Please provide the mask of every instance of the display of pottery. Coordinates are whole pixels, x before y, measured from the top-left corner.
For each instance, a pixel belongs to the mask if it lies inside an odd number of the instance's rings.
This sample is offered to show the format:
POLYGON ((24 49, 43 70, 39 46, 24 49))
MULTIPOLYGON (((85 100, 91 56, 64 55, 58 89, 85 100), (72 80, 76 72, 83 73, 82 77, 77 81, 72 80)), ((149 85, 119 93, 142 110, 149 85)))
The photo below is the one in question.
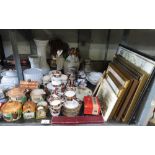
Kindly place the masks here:
POLYGON ((14 101, 10 101, 12 102, 8 102, 3 105, 1 109, 2 110, 3 118, 5 121, 10 122, 16 121, 20 119, 22 114, 22 104, 20 102, 14 101))
POLYGON ((32 68, 31 69, 27 69, 23 71, 24 76, 24 80, 27 81, 36 81, 40 83, 42 83, 43 74, 42 73, 40 69, 32 68))
POLYGON ((2 72, 1 75, 2 76, 1 83, 2 84, 9 86, 10 88, 18 85, 19 83, 18 77, 17 76, 17 72, 13 70, 7 70, 9 71, 2 72))
MULTIPOLYGON (((12 102, 19 102, 24 103, 21 107, 22 109, 23 119, 27 120, 30 119, 42 119, 46 118, 46 115, 48 111, 49 111, 52 117, 57 117, 61 115, 63 115, 67 117, 74 117, 80 114, 81 106, 82 106, 81 101, 82 101, 84 96, 86 95, 90 95, 92 94, 90 90, 85 87, 77 87, 77 85, 75 85, 76 76, 77 75, 72 72, 68 73, 68 75, 62 74, 62 72, 57 70, 53 70, 51 71, 47 74, 43 76, 43 75, 39 69, 33 68, 31 68, 23 71, 25 80, 24 81, 20 81, 19 87, 15 88, 10 89, 12 90, 7 91, 7 95, 12 102), (41 84, 45 84, 43 86, 44 89, 41 89, 41 84), (47 96, 45 90, 47 89, 48 93, 48 95, 47 96), (29 93, 29 95, 26 94, 29 93)), ((86 76, 84 72, 80 72, 77 76, 84 80, 85 80, 86 76)), ((16 121, 14 119, 8 118, 12 121, 16 121)), ((2 109, 1 113, 3 117, 2 109)), ((82 82, 77 80, 79 83, 82 82)))
POLYGON ((49 65, 47 63, 46 55, 47 51, 46 53, 47 49, 47 45, 49 41, 47 40, 37 40, 35 39, 34 41, 37 47, 37 54, 40 58, 40 68, 42 72, 43 75, 47 74, 50 70, 49 65))
POLYGON ((23 118, 26 119, 30 119, 35 118, 36 106, 36 104, 35 103, 31 101, 27 101, 23 106, 23 118))

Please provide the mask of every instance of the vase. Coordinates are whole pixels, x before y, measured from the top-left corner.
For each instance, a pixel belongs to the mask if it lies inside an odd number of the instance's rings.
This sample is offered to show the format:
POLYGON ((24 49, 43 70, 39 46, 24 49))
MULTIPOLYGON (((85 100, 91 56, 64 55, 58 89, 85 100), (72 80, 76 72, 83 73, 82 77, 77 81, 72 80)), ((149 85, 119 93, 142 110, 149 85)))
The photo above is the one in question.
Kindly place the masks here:
POLYGON ((40 68, 40 57, 39 57, 36 55, 31 55, 30 54, 29 59, 31 66, 31 68, 40 68))
POLYGON ((40 68, 42 72, 43 75, 47 74, 50 70, 50 68, 48 64, 47 65, 46 52, 48 41, 49 40, 37 40, 35 39, 34 41, 37 47, 37 54, 40 58, 40 68))

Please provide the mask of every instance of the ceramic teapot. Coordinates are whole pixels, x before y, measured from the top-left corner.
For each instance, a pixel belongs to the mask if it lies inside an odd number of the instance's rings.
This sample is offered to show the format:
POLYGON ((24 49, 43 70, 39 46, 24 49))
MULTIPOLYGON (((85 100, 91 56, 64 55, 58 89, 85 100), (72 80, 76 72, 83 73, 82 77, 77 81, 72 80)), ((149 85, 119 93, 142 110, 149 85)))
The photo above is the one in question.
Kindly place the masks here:
POLYGON ((1 82, 2 84, 6 84, 10 86, 10 87, 13 86, 13 87, 18 85, 19 83, 18 77, 17 76, 17 72, 14 70, 10 70, 6 71, 2 73, 1 74, 2 77, 1 82))

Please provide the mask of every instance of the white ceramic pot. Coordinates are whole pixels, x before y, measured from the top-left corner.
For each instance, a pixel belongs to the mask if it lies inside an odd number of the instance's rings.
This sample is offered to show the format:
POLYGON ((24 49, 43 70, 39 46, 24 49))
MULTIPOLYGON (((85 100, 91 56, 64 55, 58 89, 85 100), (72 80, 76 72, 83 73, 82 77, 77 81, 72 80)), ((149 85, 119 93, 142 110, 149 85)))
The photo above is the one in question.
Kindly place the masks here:
POLYGON ((1 84, 5 84, 10 86, 11 87, 15 86, 19 84, 19 81, 17 76, 17 72, 12 70, 9 70, 4 72, 0 75, 3 76, 1 80, 1 84))
POLYGON ((50 68, 48 64, 47 63, 46 56, 46 52, 48 41, 49 40, 35 40, 37 39, 34 40, 37 47, 37 54, 40 58, 40 69, 41 69, 43 74, 45 75, 46 74, 50 71, 50 68))
POLYGON ((43 74, 42 73, 39 69, 31 68, 32 69, 28 69, 24 70, 23 75, 24 73, 24 80, 28 81, 29 80, 34 81, 38 81, 36 82, 42 83, 43 74))

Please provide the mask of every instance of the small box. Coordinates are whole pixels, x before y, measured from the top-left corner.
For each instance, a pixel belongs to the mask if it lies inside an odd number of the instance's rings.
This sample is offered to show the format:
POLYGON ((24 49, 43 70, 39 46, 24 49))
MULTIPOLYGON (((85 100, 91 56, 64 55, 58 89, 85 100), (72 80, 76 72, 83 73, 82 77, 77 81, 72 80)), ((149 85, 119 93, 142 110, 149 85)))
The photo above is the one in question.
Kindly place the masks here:
POLYGON ((85 96, 84 99, 84 114, 97 115, 99 115, 101 111, 100 104, 98 98, 98 97, 89 96, 85 96))

